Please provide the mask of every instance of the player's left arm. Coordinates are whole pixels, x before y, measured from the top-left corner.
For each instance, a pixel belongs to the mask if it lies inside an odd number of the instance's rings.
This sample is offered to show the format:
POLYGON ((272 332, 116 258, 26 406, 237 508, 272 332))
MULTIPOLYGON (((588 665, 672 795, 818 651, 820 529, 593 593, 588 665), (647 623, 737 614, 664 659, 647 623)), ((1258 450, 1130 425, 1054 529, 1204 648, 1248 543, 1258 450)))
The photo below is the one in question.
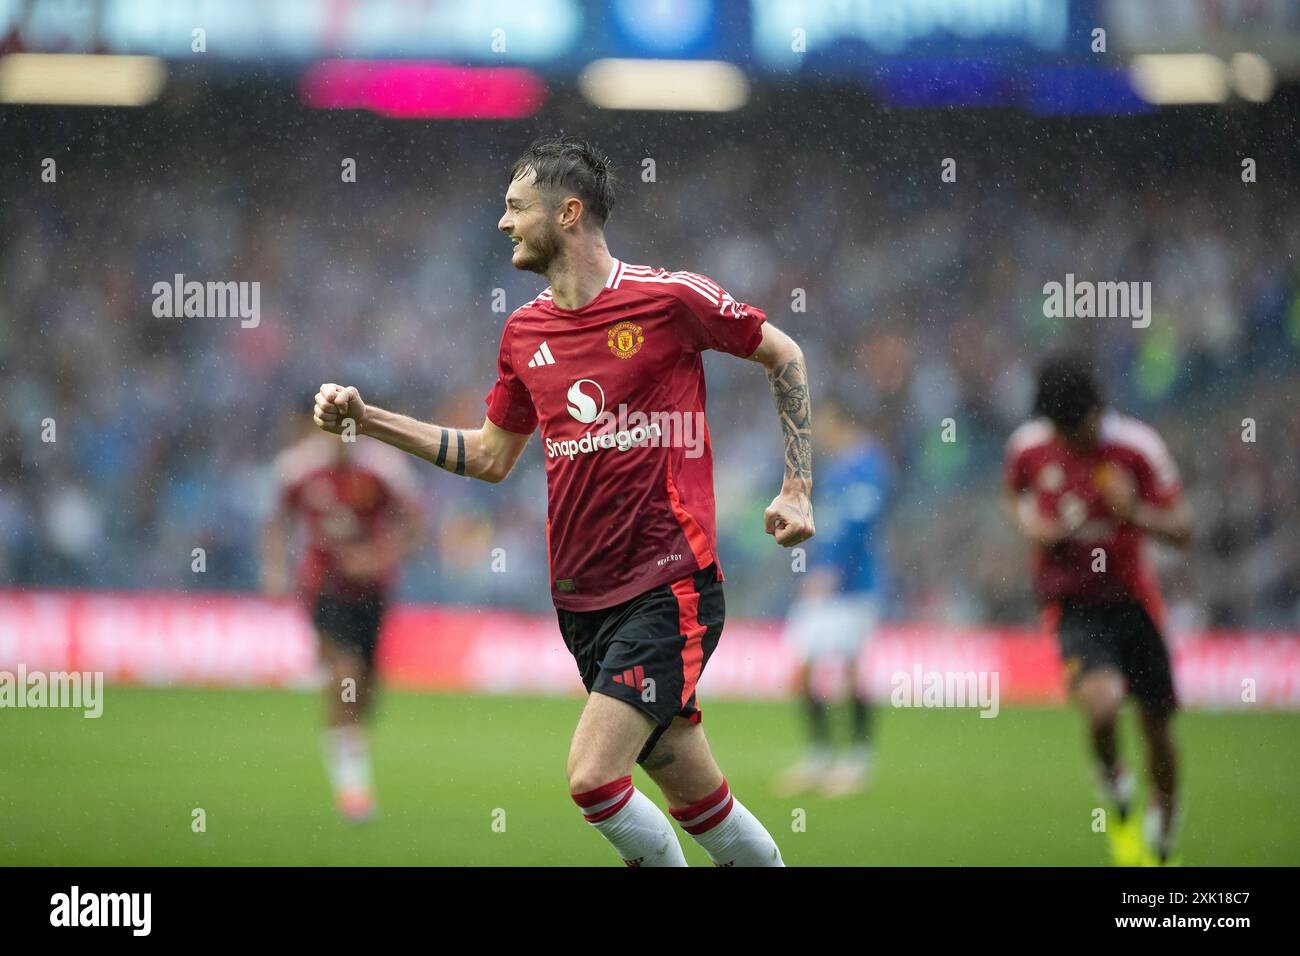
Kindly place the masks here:
POLYGON ((792 547, 814 536, 815 531, 811 501, 812 471, 811 404, 804 356, 797 343, 770 323, 763 323, 763 337, 757 350, 747 358, 764 366, 771 387, 785 446, 784 476, 780 492, 764 513, 765 531, 784 547, 792 547))
POLYGON ((1131 470, 1112 463, 1102 471, 1100 490, 1105 503, 1116 519, 1168 544, 1183 547, 1190 543, 1193 531, 1190 510, 1184 501, 1177 468, 1163 441, 1153 430, 1147 436, 1145 453, 1133 462, 1131 470))
POLYGON ((284 452, 272 464, 274 479, 273 503, 271 511, 264 521, 259 541, 260 563, 259 572, 261 593, 267 598, 278 599, 290 595, 293 584, 293 571, 290 554, 290 539, 294 529, 294 515, 297 490, 293 481, 288 478, 285 457, 292 452, 284 452))
POLYGON ((1190 510, 1180 494, 1174 501, 1162 507, 1157 507, 1138 501, 1130 518, 1130 522, 1140 529, 1153 536, 1177 547, 1186 547, 1192 542, 1193 528, 1190 510))

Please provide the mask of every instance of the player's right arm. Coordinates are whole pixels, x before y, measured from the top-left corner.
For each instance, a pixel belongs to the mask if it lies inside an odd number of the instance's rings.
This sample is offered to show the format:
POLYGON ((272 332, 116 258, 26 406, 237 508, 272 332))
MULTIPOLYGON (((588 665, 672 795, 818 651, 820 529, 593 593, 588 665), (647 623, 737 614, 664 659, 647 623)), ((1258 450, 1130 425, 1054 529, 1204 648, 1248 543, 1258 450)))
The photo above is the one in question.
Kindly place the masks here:
POLYGON ((263 593, 270 598, 284 597, 290 592, 292 576, 288 551, 288 540, 291 529, 291 515, 283 505, 278 505, 264 526, 261 543, 261 584, 263 593))
POLYGON ((1151 461, 1141 459, 1139 474, 1132 476, 1121 468, 1110 466, 1102 472, 1100 487, 1103 500, 1116 518, 1165 543, 1178 547, 1186 547, 1192 539, 1192 522, 1190 510, 1184 500, 1176 468, 1162 440, 1152 431, 1154 442, 1151 461))
POLYGON ((426 422, 364 403, 356 387, 325 383, 315 396, 314 421, 323 430, 336 434, 343 434, 350 419, 356 434, 369 436, 430 462, 447 471, 494 483, 501 481, 510 473, 531 435, 507 431, 486 418, 482 426, 475 429, 457 429, 426 422))
POLYGON ((275 477, 274 505, 262 528, 260 546, 260 581, 263 594, 268 598, 277 599, 289 596, 293 586, 293 571, 290 555, 290 539, 293 529, 295 515, 296 487, 290 463, 295 455, 294 449, 288 449, 277 458, 272 467, 275 477))
POLYGON ((1036 431, 1042 427, 1032 422, 1022 426, 1011 436, 1006 449, 1003 471, 1002 511, 1013 528, 1025 539, 1042 548, 1052 548, 1069 538, 1083 522, 1085 514, 1071 515, 1075 522, 1072 526, 1059 516, 1044 514, 1039 507, 1033 488, 1034 473, 1028 457, 1028 449, 1034 446, 1036 431))

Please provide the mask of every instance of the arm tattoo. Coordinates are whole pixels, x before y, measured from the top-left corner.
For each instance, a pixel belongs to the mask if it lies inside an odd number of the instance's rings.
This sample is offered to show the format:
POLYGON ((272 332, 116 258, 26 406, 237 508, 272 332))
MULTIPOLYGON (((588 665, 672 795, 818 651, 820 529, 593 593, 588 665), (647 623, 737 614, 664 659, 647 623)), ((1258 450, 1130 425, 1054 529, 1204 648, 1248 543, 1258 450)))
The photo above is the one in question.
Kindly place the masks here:
POLYGON ((806 373, 801 360, 795 358, 768 374, 785 442, 785 474, 787 478, 812 480, 811 410, 806 373))
POLYGON ((439 448, 435 463, 438 467, 453 471, 458 475, 465 475, 465 447, 463 431, 458 429, 440 428, 439 448), (456 460, 450 467, 447 460, 449 445, 449 436, 454 433, 456 440, 456 460))

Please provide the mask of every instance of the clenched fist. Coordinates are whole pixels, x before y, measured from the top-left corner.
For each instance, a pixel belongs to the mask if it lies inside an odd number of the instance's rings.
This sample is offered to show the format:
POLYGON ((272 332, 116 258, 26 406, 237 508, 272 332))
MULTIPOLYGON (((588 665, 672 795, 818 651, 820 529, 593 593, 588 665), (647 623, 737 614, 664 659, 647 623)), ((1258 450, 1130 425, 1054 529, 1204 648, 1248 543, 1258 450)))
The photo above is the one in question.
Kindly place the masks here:
POLYGON ((327 432, 335 434, 343 434, 346 420, 352 420, 354 429, 359 432, 365 422, 366 408, 356 387, 345 387, 330 383, 321 385, 315 399, 313 418, 315 424, 327 432))
POLYGON ((784 547, 792 547, 813 537, 815 533, 811 502, 807 492, 798 488, 783 487, 781 493, 775 498, 764 513, 764 525, 766 533, 774 536, 778 544, 784 547))

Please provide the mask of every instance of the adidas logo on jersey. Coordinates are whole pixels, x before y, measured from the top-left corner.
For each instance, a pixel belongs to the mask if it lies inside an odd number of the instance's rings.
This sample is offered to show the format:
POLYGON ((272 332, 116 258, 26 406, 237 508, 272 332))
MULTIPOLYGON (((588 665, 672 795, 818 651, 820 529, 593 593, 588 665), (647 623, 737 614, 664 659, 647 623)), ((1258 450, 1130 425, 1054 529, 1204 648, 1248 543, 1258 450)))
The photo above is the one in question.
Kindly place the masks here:
POLYGON ((529 368, 539 367, 547 365, 555 365, 556 361, 552 354, 546 341, 543 341, 531 360, 528 364, 529 368))

